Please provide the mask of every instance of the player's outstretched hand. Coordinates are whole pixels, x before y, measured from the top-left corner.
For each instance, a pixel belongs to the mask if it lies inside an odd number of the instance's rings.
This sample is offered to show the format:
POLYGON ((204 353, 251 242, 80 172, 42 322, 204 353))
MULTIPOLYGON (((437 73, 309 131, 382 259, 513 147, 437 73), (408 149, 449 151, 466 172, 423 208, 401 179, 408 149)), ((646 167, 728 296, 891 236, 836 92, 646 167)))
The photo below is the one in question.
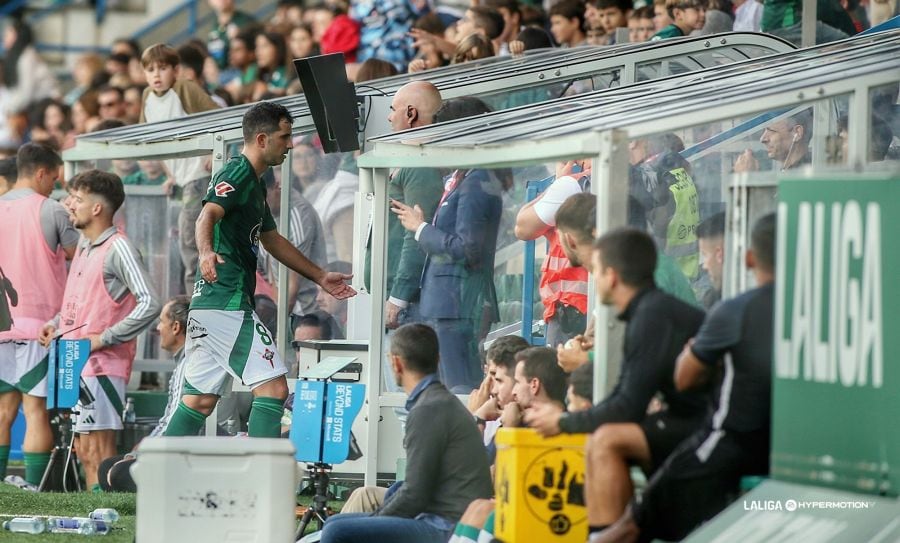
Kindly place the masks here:
POLYGON ((327 272, 323 277, 320 286, 327 292, 335 298, 341 300, 355 296, 358 293, 346 282, 352 279, 352 274, 344 274, 336 272, 327 272))
POLYGON ((214 252, 209 252, 200 255, 200 267, 202 278, 207 282, 212 283, 217 281, 217 277, 216 264, 224 264, 224 260, 221 256, 214 252))

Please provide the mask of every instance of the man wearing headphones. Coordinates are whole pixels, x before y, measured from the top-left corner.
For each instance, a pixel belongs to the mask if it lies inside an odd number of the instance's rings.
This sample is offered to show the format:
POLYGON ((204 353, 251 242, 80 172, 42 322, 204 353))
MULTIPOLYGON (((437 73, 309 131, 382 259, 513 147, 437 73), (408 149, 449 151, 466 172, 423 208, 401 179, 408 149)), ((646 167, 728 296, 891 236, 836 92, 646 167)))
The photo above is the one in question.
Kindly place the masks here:
MULTIPOLYGON (((388 221, 388 243, 386 292, 388 297, 385 307, 385 326, 393 330, 404 323, 418 321, 416 305, 419 299, 419 289, 425 255, 418 245, 412 232, 407 232, 394 214, 390 214, 388 221)), ((405 168, 390 172, 389 197, 412 207, 419 206, 422 210, 426 220, 430 221, 444 191, 444 181, 440 171, 433 168, 405 168)), ((388 118, 394 132, 425 126, 433 123, 434 114, 442 104, 440 93, 434 85, 426 81, 415 81, 402 86, 393 97, 388 118)), ((368 254, 366 261, 366 282, 370 281, 371 258, 368 254)))
MULTIPOLYGON (((760 141, 766 148, 769 158, 781 163, 781 171, 795 168, 811 162, 810 149, 810 143, 812 135, 812 110, 804 109, 769 124, 763 131, 760 141)), ((749 148, 739 156, 734 166, 734 172, 759 171, 759 165, 749 148)))

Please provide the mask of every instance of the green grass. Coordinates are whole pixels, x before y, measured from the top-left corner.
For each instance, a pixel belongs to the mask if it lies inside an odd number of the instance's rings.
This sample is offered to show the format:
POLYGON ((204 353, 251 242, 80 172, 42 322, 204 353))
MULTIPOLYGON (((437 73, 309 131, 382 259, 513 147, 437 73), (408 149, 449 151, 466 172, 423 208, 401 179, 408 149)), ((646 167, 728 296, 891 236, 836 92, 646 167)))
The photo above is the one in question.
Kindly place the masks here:
MULTIPOLYGON (((90 494, 85 492, 79 493, 40 493, 24 491, 10 485, 0 484, 0 519, 7 520, 14 516, 76 516, 85 517, 95 508, 114 508, 120 513, 120 520, 102 541, 109 543, 133 543, 135 535, 136 494, 120 493, 90 494)), ((18 534, 0 531, 0 541, 56 542, 60 543, 80 541, 84 542, 84 536, 76 535, 47 533, 38 535, 18 534)))
MULTIPOLYGON (((92 494, 84 492, 78 493, 40 493, 24 491, 13 486, 0 483, 0 521, 4 521, 16 516, 50 516, 85 517, 93 510, 99 508, 114 508, 120 513, 120 519, 111 532, 100 540, 105 543, 131 543, 135 540, 136 526, 136 495, 128 493, 110 493, 92 494)), ((10 533, 0 529, 0 543, 8 541, 16 541, 40 543, 47 542, 84 542, 84 536, 73 534, 56 534, 48 533, 36 535, 10 533)), ((298 504, 309 505, 312 501, 312 495, 301 495, 297 497, 298 504)), ((336 513, 344 505, 343 501, 329 500, 329 505, 336 513)), ((313 531, 314 522, 306 533, 313 531)))

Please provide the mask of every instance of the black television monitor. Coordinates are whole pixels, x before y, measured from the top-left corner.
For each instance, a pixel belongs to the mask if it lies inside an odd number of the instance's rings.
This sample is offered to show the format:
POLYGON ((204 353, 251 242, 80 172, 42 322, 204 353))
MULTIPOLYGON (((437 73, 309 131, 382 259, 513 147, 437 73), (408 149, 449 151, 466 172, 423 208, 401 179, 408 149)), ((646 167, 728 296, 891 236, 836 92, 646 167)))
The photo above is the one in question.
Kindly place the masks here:
POLYGON ((354 151, 359 149, 357 124, 359 113, 354 85, 347 80, 345 68, 344 56, 341 52, 298 59, 293 61, 325 153, 354 151))

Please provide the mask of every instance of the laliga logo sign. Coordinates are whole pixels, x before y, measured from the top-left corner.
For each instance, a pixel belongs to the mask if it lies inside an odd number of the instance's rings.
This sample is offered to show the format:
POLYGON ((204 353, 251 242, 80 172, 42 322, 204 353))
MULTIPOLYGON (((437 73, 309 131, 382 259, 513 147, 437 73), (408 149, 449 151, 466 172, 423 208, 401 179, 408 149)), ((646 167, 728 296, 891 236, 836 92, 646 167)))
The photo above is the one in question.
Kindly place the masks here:
POLYGON ((883 353, 881 207, 877 202, 866 204, 865 214, 857 200, 831 203, 830 209, 822 202, 801 202, 797 207, 796 236, 788 236, 789 204, 780 202, 778 210, 778 238, 776 292, 776 374, 778 378, 823 383, 839 383, 845 387, 862 386, 881 387, 883 382, 883 353), (825 222, 830 215, 830 228, 826 231, 825 222), (788 273, 788 264, 793 261, 792 275, 788 273))

